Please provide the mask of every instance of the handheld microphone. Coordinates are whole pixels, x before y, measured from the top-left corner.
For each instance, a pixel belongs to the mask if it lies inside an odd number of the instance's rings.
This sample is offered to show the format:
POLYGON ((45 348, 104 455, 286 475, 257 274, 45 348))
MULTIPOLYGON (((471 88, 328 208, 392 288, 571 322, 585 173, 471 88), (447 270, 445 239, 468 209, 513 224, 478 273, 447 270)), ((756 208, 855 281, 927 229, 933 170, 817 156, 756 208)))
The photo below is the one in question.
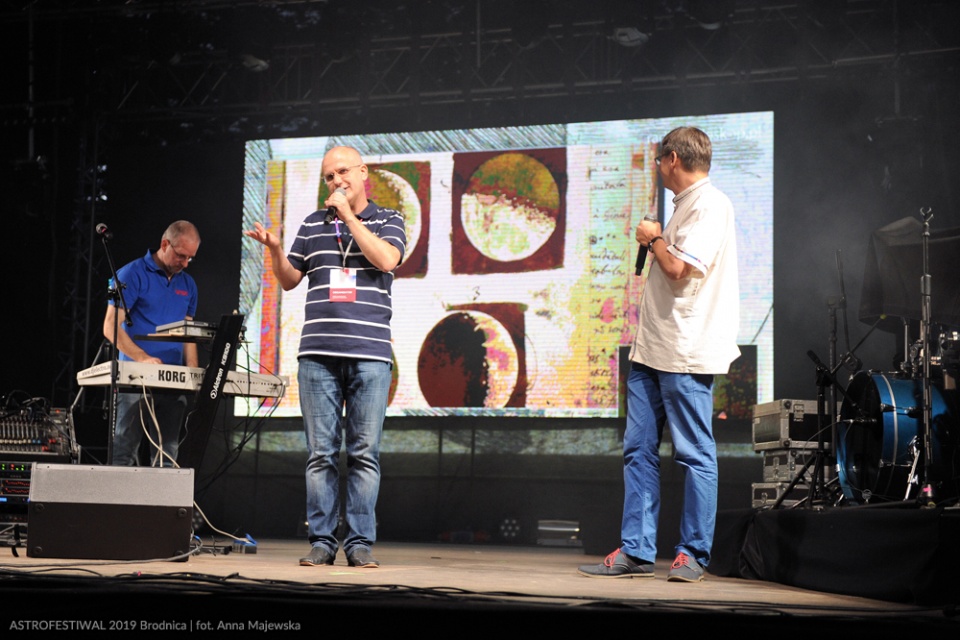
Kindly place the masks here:
POLYGON ((96 227, 96 233, 100 236, 107 240, 111 240, 113 237, 113 233, 108 229, 107 225, 103 223, 99 223, 96 227))
MULTIPOLYGON (((331 223, 337 218, 336 207, 332 206, 328 208, 327 213, 325 217, 325 223, 331 223)), ((341 187, 339 187, 333 192, 336 193, 345 194, 345 190, 341 187)))
MULTIPOLYGON (((647 256, 649 246, 640 245, 636 260, 635 275, 640 276, 642 272, 647 256)), ((649 213, 644 218, 644 220, 652 222, 659 222, 655 214, 649 213)))

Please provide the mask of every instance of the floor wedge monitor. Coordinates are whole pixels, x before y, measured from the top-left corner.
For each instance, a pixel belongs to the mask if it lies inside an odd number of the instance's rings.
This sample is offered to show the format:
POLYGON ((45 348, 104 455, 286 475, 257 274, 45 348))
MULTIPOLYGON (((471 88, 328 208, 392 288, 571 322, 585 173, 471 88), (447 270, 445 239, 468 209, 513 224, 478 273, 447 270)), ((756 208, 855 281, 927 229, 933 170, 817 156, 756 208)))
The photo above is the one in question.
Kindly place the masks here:
POLYGON ((35 464, 31 478, 27 518, 27 555, 31 557, 126 560, 169 559, 185 560, 189 549, 192 529, 194 469, 99 466, 64 464, 35 464))

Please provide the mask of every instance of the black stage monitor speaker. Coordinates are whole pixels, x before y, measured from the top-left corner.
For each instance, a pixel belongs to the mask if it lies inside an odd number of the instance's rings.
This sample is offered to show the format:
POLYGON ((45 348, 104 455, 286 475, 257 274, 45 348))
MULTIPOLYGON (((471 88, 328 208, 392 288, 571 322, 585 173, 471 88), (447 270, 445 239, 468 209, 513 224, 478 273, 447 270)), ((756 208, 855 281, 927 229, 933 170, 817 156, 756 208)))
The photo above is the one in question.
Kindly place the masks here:
POLYGON ((27 518, 27 555, 36 558, 65 558, 127 560, 172 559, 189 551, 192 525, 194 478, 194 469, 98 466, 63 464, 35 464, 32 469, 27 518))

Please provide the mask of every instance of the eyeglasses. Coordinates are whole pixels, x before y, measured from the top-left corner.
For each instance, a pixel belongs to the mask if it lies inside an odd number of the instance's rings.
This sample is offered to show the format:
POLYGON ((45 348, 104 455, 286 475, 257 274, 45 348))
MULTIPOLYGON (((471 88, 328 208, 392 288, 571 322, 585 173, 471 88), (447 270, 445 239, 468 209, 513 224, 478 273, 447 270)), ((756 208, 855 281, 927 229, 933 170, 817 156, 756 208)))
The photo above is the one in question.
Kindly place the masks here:
POLYGON ((342 177, 346 175, 351 170, 362 166, 362 163, 353 166, 340 168, 330 173, 326 174, 323 178, 326 183, 331 183, 335 179, 335 175, 342 177))
POLYGON ((170 247, 176 259, 180 262, 185 262, 189 264, 193 261, 194 257, 183 254, 177 251, 176 247, 171 244, 170 247))
POLYGON ((661 165, 661 160, 666 157, 672 154, 673 150, 668 152, 664 153, 656 157, 655 158, 655 162, 658 167, 661 165))

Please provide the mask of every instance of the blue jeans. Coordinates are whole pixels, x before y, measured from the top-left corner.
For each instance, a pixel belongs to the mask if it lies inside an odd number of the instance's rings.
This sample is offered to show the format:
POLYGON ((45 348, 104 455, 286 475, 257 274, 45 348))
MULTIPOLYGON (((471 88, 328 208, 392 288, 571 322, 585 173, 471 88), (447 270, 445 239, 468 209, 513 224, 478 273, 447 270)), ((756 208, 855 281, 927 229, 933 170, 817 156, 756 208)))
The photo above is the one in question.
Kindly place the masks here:
POLYGON ((344 435, 346 439, 347 470, 343 549, 348 555, 358 548, 370 548, 376 540, 376 508, 380 479, 379 450, 391 379, 391 365, 386 362, 345 358, 309 356, 300 358, 298 380, 308 452, 306 482, 308 537, 312 546, 320 546, 335 554, 338 547, 337 531, 340 505, 339 458, 344 435))
POLYGON ((713 376, 705 374, 686 374, 662 372, 633 362, 627 384, 627 423, 624 439, 624 471, 625 497, 622 524, 622 550, 629 555, 653 562, 657 556, 657 531, 660 503, 660 447, 665 423, 669 425, 675 451, 675 460, 684 467, 684 489, 679 542, 674 551, 684 553, 705 567, 709 564, 716 521, 718 479, 716 445, 712 432, 713 376))
POLYGON ((124 393, 119 393, 116 426, 113 442, 112 464, 120 466, 135 466, 139 464, 138 454, 144 432, 143 425, 147 425, 150 438, 157 443, 162 443, 162 449, 165 454, 161 464, 156 447, 151 444, 149 466, 172 467, 178 452, 181 427, 187 406, 186 396, 166 393, 152 394, 154 410, 160 429, 159 437, 152 417, 148 411, 145 398, 141 393, 124 393))

